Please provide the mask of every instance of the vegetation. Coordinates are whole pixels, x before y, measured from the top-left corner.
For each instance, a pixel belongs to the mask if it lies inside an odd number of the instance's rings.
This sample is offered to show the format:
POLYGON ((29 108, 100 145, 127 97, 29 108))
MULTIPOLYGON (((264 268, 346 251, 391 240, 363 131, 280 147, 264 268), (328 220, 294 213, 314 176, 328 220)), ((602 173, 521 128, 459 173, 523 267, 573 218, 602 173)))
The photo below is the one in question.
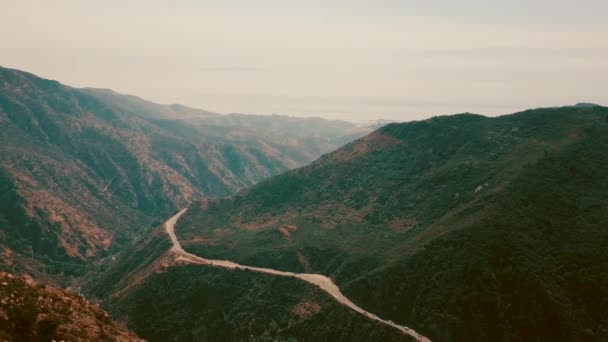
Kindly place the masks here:
POLYGON ((83 263, 109 257, 159 223, 173 211, 186 205, 194 199, 226 196, 270 176, 311 161, 320 155, 335 148, 354 135, 362 135, 366 130, 349 123, 323 120, 258 117, 226 116, 176 105, 160 105, 137 98, 99 89, 76 89, 20 71, 0 68, 0 205, 0 252, 11 254, 9 261, 0 262, 0 269, 47 276, 57 280, 80 276, 87 271, 83 263), (266 132, 260 127, 275 119, 276 123, 266 132), (299 135, 291 134, 299 129, 299 135))
POLYGON ((434 340, 605 340, 608 336, 608 279, 602 270, 608 267, 607 241, 608 185, 604 174, 608 167, 608 109, 594 105, 533 110, 496 118, 465 114, 402 124, 391 124, 317 160, 313 164, 269 179, 233 197, 194 205, 178 223, 176 231, 186 250, 207 257, 233 260, 246 264, 296 271, 316 272, 332 276, 346 295, 368 310, 411 327, 434 340))
POLYGON ((406 340, 406 336, 397 330, 370 320, 337 303, 325 293, 311 285, 295 279, 265 275, 247 271, 234 271, 197 265, 187 265, 168 268, 165 272, 153 274, 124 297, 105 303, 116 317, 129 317, 129 327, 149 341, 190 341, 194 340, 227 341, 243 340, 256 341, 294 340, 307 341, 384 341, 406 340))
POLYGON ((608 181, 602 175, 608 164, 605 152, 608 147, 608 130, 606 125, 591 126, 580 140, 554 153, 550 153, 533 165, 529 165, 505 190, 488 199, 483 218, 463 230, 452 232, 426 246, 425 250, 406 261, 368 279, 352 284, 351 291, 362 293, 359 297, 368 305, 395 317, 419 322, 431 330, 443 316, 452 319, 445 331, 435 330, 436 335, 462 340, 475 335, 481 340, 494 340, 505 336, 512 340, 605 340, 608 335, 608 276, 603 270, 608 269, 608 256, 605 247, 608 242, 606 200, 608 181), (382 307, 375 303, 389 294, 401 299, 392 307, 382 307), (368 296, 372 287, 374 295, 368 296))
POLYGON ((108 267, 97 276, 88 278, 83 290, 87 297, 98 299, 114 317, 127 321, 131 329, 149 341, 234 340, 273 341, 278 340, 300 340, 304 341, 331 340, 341 341, 362 340, 404 340, 408 337, 395 329, 369 319, 338 303, 323 291, 314 286, 295 278, 278 277, 245 271, 185 264, 170 251, 171 244, 163 228, 159 228, 120 255, 114 262, 102 264, 108 267))
MULTIPOLYGON (((295 279, 178 263, 161 228, 154 229, 172 212, 195 198, 203 197, 179 220, 176 231, 186 250, 203 256, 289 271, 321 273, 332 277, 347 296, 366 310, 410 327, 437 341, 547 341, 608 341, 608 229, 608 179, 608 108, 586 104, 572 107, 539 109, 496 118, 465 114, 401 124, 389 124, 303 167, 275 176, 229 198, 212 199, 230 195, 269 176, 307 162, 362 132, 350 124, 313 119, 300 120, 280 117, 223 116, 177 105, 161 105, 99 89, 74 89, 18 71, 0 68, 0 269, 68 282, 86 279, 85 291, 149 340, 394 340, 403 337, 399 332, 350 311, 313 286, 295 279)), ((36 340, 78 336, 90 339, 106 339, 121 331, 99 308, 70 293, 4 275, 8 280, 0 282, 0 339, 36 340)))
POLYGON ((6 341, 98 340, 109 341, 140 341, 137 337, 112 321, 106 313, 96 305, 90 304, 82 297, 68 291, 37 283, 29 278, 18 277, 5 273, 0 273, 0 340, 6 341))
POLYGON ((116 301, 125 296, 125 291, 130 288, 136 286, 152 274, 158 272, 174 263, 169 252, 171 244, 162 226, 158 228, 146 236, 140 239, 130 247, 118 254, 116 258, 98 263, 96 269, 88 275, 83 283, 82 290, 88 297, 98 299, 104 304, 110 300, 116 301))

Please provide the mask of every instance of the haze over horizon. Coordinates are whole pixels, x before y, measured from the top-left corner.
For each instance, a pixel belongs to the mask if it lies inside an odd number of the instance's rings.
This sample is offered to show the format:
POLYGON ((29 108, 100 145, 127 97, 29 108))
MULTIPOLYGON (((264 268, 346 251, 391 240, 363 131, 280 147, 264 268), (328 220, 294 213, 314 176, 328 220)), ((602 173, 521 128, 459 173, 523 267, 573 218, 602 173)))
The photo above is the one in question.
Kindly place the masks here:
POLYGON ((607 2, 596 0, 582 1, 578 3, 546 0, 505 2, 465 0, 456 4, 437 1, 334 1, 329 4, 323 1, 293 2, 275 1, 253 2, 241 0, 217 1, 109 1, 90 3, 69 0, 49 1, 22 1, 0 0, 1 7, 11 9, 0 14, 0 65, 23 70, 73 86, 107 88, 162 103, 177 103, 222 113, 284 114, 294 116, 317 116, 355 121, 386 119, 403 121, 466 111, 492 115, 503 114, 534 107, 555 106, 583 102, 608 103, 608 43, 607 2))

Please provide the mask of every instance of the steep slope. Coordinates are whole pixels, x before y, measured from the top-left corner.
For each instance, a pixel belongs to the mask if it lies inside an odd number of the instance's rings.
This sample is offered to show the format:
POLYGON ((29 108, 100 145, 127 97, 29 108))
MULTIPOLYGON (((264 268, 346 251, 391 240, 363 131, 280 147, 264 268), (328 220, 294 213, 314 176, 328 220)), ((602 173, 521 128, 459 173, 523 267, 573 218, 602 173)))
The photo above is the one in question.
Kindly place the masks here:
POLYGON ((65 290, 38 283, 29 278, 19 277, 0 271, 0 340, 5 341, 68 341, 84 340, 89 341, 142 341, 133 334, 111 320, 106 312, 97 305, 90 304, 82 297, 65 290))
POLYGON ((307 164, 318 157, 368 133, 371 127, 357 125, 343 121, 318 118, 296 118, 278 115, 265 116, 261 115, 232 114, 222 115, 180 105, 161 105, 149 102, 135 96, 119 94, 110 90, 104 89, 85 88, 79 90, 100 100, 103 104, 116 110, 145 118, 180 136, 216 141, 240 142, 256 147, 267 154, 281 156, 284 164, 291 168, 307 164))
POLYGON ((597 105, 534 110, 496 118, 465 114, 403 124, 390 124, 306 166, 269 179, 233 197, 224 200, 204 201, 190 208, 175 230, 185 250, 208 258, 227 259, 244 264, 297 272, 314 272, 331 276, 347 296, 370 311, 411 327, 434 340, 601 340, 607 338, 608 279, 602 269, 608 269, 608 254, 604 251, 608 238, 608 183, 604 174, 608 167, 608 109, 597 105))
MULTIPOLYGON (((319 134, 290 138, 292 126, 281 129, 280 123, 270 135, 234 123, 232 118, 175 105, 171 106, 159 105, 131 96, 123 96, 110 91, 73 88, 20 71, 0 68, 0 252, 9 257, 0 259, 0 269, 44 276, 41 265, 45 265, 46 273, 80 274, 84 269, 82 262, 107 256, 178 208, 197 198, 211 198, 225 196, 270 176, 308 162, 335 147, 329 140, 341 141, 339 137, 356 132, 359 128, 351 124, 332 122, 334 128, 319 134), (215 120, 207 125, 203 120, 212 116, 215 120)), ((266 123, 269 118, 259 118, 266 123)))

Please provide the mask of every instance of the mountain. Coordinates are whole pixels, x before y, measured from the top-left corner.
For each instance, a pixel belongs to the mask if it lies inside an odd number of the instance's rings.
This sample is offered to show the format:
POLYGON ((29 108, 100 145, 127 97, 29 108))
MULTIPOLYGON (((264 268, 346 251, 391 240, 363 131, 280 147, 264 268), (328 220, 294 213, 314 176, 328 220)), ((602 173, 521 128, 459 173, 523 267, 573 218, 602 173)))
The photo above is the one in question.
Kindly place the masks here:
POLYGON ((11 274, 0 272, 0 325, 0 340, 5 341, 93 341, 142 341, 133 334, 111 320, 106 312, 97 305, 90 304, 83 297, 65 290, 35 282, 30 278, 15 276, 11 274))
POLYGON ((17 70, 0 68, 0 254, 0 270, 31 274, 40 278, 61 274, 53 280, 59 281, 88 272, 85 263, 110 256, 160 222, 175 209, 186 205, 195 199, 227 196, 270 176, 307 163, 321 155, 366 132, 367 128, 344 122, 318 119, 299 119, 275 116, 220 115, 178 105, 160 105, 135 97, 100 89, 76 89, 17 70))
POLYGON ((176 235, 187 251, 209 259, 226 259, 242 264, 295 272, 320 273, 331 277, 350 299, 370 312, 410 327, 435 341, 525 340, 530 341, 608 340, 608 211, 608 108, 599 106, 578 106, 533 110, 492 118, 470 114, 437 117, 423 121, 388 125, 333 152, 304 167, 275 176, 229 198, 203 201, 191 206, 177 224, 176 235))

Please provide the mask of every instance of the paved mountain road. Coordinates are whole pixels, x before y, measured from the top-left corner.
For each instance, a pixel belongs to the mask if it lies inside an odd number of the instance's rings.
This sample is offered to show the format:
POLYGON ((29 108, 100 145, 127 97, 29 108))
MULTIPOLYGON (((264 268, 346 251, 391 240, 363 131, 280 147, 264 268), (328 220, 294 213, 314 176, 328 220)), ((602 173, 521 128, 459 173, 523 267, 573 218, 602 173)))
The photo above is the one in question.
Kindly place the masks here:
POLYGON ((391 321, 382 319, 375 315, 364 310, 352 302, 341 293, 337 285, 329 278, 320 274, 294 273, 265 268, 241 265, 230 261, 222 260, 214 260, 206 259, 188 252, 183 249, 175 234, 174 228, 177 221, 187 210, 187 208, 181 210, 167 221, 165 224, 166 231, 170 237, 172 244, 172 250, 180 255, 181 259, 194 263, 233 269, 238 269, 247 270, 279 276, 294 277, 315 285, 332 296, 339 302, 347 306, 353 310, 372 319, 395 328, 412 337, 419 341, 430 342, 430 340, 407 327, 399 325, 391 321))

